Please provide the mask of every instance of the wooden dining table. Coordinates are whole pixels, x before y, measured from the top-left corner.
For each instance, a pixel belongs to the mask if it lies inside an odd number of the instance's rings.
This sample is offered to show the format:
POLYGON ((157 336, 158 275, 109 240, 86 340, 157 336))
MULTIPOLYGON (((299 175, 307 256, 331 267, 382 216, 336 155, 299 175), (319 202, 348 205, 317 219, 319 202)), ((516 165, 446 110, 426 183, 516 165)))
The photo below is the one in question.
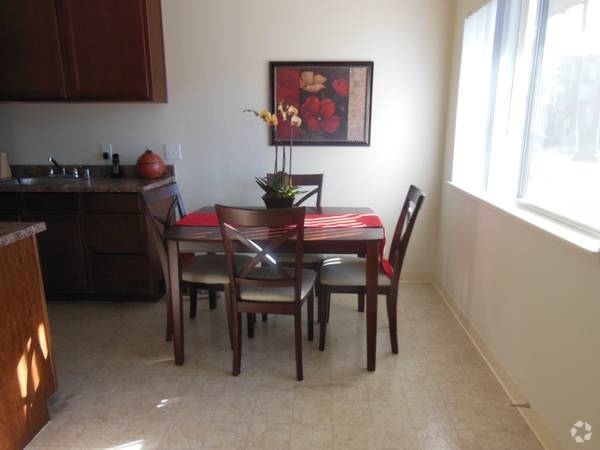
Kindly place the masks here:
MULTIPOLYGON (((366 256, 366 309, 367 371, 374 371, 376 367, 377 303, 377 285, 380 257, 385 240, 384 228, 376 214, 369 207, 306 207, 306 217, 304 239, 304 252, 323 254, 353 254, 366 256), (363 222, 351 219, 365 217, 371 219, 367 225, 363 222), (312 221, 322 219, 318 227, 308 223, 310 217, 312 221)), ((186 216, 176 224, 169 226, 165 233, 167 244, 170 294, 169 299, 172 310, 172 324, 175 365, 183 365, 185 360, 183 316, 180 287, 181 251, 216 252, 223 252, 223 244, 219 228, 215 222, 202 220, 200 225, 188 220, 186 216)), ((208 218, 214 211, 213 206, 202 208, 194 213, 208 218)))

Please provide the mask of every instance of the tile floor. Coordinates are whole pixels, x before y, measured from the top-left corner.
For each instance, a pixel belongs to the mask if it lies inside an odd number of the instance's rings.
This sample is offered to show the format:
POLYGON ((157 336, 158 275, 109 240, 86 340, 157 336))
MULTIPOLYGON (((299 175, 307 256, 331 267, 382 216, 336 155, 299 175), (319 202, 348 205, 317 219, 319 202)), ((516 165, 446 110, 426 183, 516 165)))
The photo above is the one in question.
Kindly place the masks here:
POLYGON ((51 420, 26 449, 234 449, 483 449, 538 450, 542 448, 517 412, 508 406, 509 400, 432 285, 424 284, 401 284, 399 311, 400 354, 390 354, 384 304, 380 301, 377 370, 373 374, 366 371, 364 314, 356 312, 356 300, 350 296, 334 295, 325 352, 318 352, 317 339, 304 345, 304 381, 296 382, 291 318, 271 315, 267 323, 258 322, 254 339, 243 341, 242 374, 238 377, 230 376, 231 358, 222 299, 217 310, 208 310, 207 301, 200 302, 198 319, 186 319, 186 365, 178 367, 173 364, 171 344, 164 341, 164 303, 50 303, 49 310, 60 388, 51 400, 51 420))

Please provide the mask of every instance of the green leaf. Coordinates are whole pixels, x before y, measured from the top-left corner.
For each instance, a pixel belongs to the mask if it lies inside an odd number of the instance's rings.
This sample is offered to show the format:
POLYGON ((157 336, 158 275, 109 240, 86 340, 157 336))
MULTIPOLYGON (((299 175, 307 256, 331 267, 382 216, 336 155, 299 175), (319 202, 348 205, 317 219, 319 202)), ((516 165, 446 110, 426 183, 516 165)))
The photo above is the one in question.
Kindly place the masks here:
POLYGON ((295 198, 299 190, 297 186, 290 185, 282 181, 282 178, 278 177, 273 177, 271 180, 267 177, 255 177, 256 182, 264 191, 267 195, 272 197, 287 198, 295 198))

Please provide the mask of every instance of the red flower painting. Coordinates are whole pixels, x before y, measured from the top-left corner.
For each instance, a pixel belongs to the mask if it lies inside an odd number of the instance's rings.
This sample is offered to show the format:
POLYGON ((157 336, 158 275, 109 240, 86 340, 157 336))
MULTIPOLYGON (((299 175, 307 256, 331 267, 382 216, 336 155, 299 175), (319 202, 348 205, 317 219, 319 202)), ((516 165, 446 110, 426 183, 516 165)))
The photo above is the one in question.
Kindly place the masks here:
POLYGON ((328 133, 335 133, 339 128, 341 121, 339 117, 335 115, 336 109, 335 103, 330 99, 326 99, 320 100, 317 96, 312 96, 307 98, 302 106, 301 115, 309 130, 316 133, 320 132, 322 130, 328 133))
POLYGON ((338 95, 345 97, 347 97, 349 93, 349 85, 348 80, 344 79, 335 79, 337 80, 333 80, 332 84, 333 88, 338 95))
POLYGON ((283 125, 279 130, 279 140, 295 142, 299 145, 336 144, 368 145, 370 122, 370 106, 372 62, 363 63, 271 63, 272 105, 286 104, 297 107, 302 124, 297 128, 283 125))

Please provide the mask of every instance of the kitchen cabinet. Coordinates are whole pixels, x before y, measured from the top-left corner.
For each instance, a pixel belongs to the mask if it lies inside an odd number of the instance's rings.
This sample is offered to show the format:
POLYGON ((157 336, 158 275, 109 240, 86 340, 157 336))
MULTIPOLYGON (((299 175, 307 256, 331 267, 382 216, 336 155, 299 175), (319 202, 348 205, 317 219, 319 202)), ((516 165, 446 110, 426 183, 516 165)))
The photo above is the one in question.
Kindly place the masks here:
POLYGON ((12 193, 8 193, 0 192, 0 221, 17 221, 21 218, 19 214, 20 206, 19 197, 12 193))
POLYGON ((77 292, 87 289, 88 285, 85 267, 85 257, 81 244, 82 240, 79 219, 77 215, 70 214, 40 213, 23 213, 23 220, 33 222, 45 222, 47 227, 46 233, 39 236, 39 242, 42 270, 46 288, 49 293, 77 292))
POLYGON ((22 200, 21 216, 24 221, 37 222, 46 222, 47 231, 38 237, 41 264, 46 288, 49 292, 75 292, 87 289, 88 285, 85 267, 85 257, 83 248, 79 214, 78 194, 64 194, 28 193, 23 195, 22 200))
POLYGON ((2 0, 0 4, 0 64, 3 68, 0 72, 0 100, 33 100, 66 99, 66 89, 60 40, 57 5, 55 0, 2 0))
POLYGON ((46 292, 49 299, 72 300, 131 300, 156 301, 164 294, 164 285, 159 261, 149 242, 147 220, 140 194, 136 192, 111 193, 51 192, 17 192, 13 193, 0 193, 7 202, 0 204, 0 220, 8 220, 16 214, 23 221, 45 222, 47 230, 38 237, 40 258, 46 292))
POLYGON ((146 220, 140 195, 136 193, 91 193, 81 195, 84 221, 84 234, 86 238, 86 246, 89 256, 89 264, 92 284, 97 292, 111 296, 143 297, 149 293, 160 294, 162 285, 159 261, 155 258, 149 243, 146 220))
POLYGON ((143 101, 166 102, 167 98, 164 51, 160 0, 3 0, 0 4, 0 61, 7 70, 0 71, 0 100, 122 101, 143 101))

